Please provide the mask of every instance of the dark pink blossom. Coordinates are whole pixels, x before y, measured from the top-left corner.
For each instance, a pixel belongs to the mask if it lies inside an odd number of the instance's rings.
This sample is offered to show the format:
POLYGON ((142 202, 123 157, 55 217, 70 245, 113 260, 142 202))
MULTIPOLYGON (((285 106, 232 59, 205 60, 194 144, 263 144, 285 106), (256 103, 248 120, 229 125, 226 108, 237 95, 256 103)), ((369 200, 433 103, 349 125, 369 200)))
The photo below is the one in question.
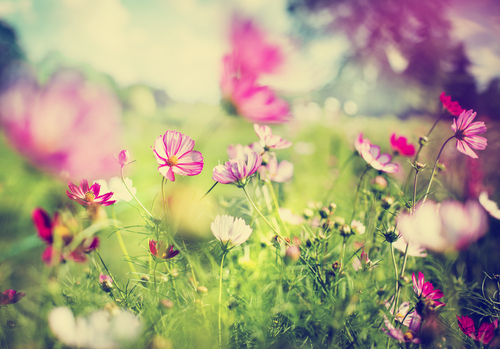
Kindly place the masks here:
POLYGON ((408 143, 408 142, 407 138, 403 136, 397 137, 395 133, 394 132, 391 136, 390 141, 391 147, 395 153, 399 153, 403 156, 410 157, 414 155, 415 155, 415 146, 412 144, 408 143))
POLYGON ((472 339, 484 344, 489 344, 492 340, 494 336, 494 332, 498 325, 498 319, 496 319, 491 323, 483 323, 476 332, 474 321, 469 317, 465 315, 461 317, 457 316, 458 325, 462 332, 472 339))
POLYGON ((69 190, 66 191, 67 195, 70 199, 75 201, 81 205, 85 207, 93 206, 97 205, 108 206, 116 202, 116 200, 110 200, 113 195, 113 192, 106 193, 101 195, 100 194, 101 185, 96 182, 90 188, 87 179, 82 179, 79 187, 70 182, 69 184, 69 190))
POLYGON ((11 289, 9 289, 0 294, 0 307, 3 305, 13 304, 18 302, 27 294, 11 289))
POLYGON ((487 129, 484 122, 472 122, 476 116, 477 113, 472 110, 463 111, 457 119, 454 119, 454 123, 451 127, 455 134, 455 138, 457 139, 456 146, 457 150, 473 158, 478 158, 477 154, 470 148, 481 150, 486 149, 487 143, 487 139, 477 135, 484 133, 487 129))
POLYGON ((40 86, 33 74, 27 73, 27 69, 20 69, 21 75, 16 77, 0 96, 0 122, 9 143, 32 164, 55 175, 67 178, 83 177, 88 178, 110 177, 116 170, 113 156, 118 152, 121 135, 121 110, 119 101, 111 92, 101 86, 87 82, 81 74, 67 70, 59 72, 50 78, 44 86, 40 86))
POLYGON ((440 96, 440 100, 442 103, 444 109, 448 110, 449 113, 455 116, 459 116, 464 110, 459 104, 458 102, 454 101, 451 100, 451 96, 446 96, 444 91, 443 91, 440 96))
POLYGON ((198 175, 202 171, 204 163, 202 154, 198 151, 193 150, 195 143, 190 137, 176 131, 172 131, 168 130, 164 135, 157 138, 153 149, 156 160, 159 164, 158 171, 165 177, 172 182, 175 181, 175 174, 186 176, 191 176, 198 175))
POLYGON ((429 282, 425 282, 425 278, 423 273, 419 272, 418 275, 418 280, 413 272, 412 277, 414 291, 419 299, 425 299, 430 300, 434 302, 434 306, 437 307, 445 306, 446 304, 442 302, 434 301, 443 297, 444 295, 442 291, 438 289, 434 289, 433 284, 429 282))
POLYGON ((154 256, 161 259, 170 259, 176 256, 179 252, 178 250, 174 250, 174 245, 170 245, 167 249, 165 242, 161 241, 149 240, 149 245, 150 253, 154 256))
POLYGON ((247 162, 243 159, 236 159, 230 160, 223 165, 217 165, 213 170, 213 175, 212 179, 220 183, 227 184, 235 184, 240 187, 244 187, 247 183, 249 178, 258 170, 262 163, 262 158, 259 154, 252 152, 248 154, 247 162))

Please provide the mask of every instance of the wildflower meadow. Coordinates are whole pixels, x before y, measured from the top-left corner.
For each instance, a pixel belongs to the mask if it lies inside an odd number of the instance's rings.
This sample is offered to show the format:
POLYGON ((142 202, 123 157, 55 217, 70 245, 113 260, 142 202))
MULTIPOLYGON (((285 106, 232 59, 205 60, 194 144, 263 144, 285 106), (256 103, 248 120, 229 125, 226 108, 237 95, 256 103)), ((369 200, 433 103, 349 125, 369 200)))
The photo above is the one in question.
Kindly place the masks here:
MULTIPOLYGON (((196 1, 170 7, 191 19, 207 46, 210 29, 202 24, 215 13, 223 13, 216 22, 223 23, 217 55, 206 49, 206 57, 187 50, 168 74, 175 76, 185 61, 199 79, 186 90, 156 88, 161 69, 151 75, 146 68, 136 75, 124 67, 135 84, 123 82, 112 71, 126 65, 126 46, 139 44, 156 18, 152 9, 142 31, 126 31, 127 45, 116 38, 92 52, 95 58, 113 47, 125 58, 108 64, 84 63, 62 57, 90 43, 73 38, 68 49, 38 62, 28 47, 34 45, 15 11, 28 11, 15 2, 1 10, 0 139, 0 348, 139 348, 156 349, 193 348, 500 348, 500 235, 500 194, 498 187, 499 116, 479 103, 474 105, 459 88, 465 78, 453 80, 449 62, 442 58, 438 71, 425 77, 448 76, 439 80, 413 80, 409 46, 422 53, 423 27, 432 32, 443 18, 426 16, 425 6, 445 6, 443 2, 390 6, 368 2, 287 1, 287 12, 304 36, 349 28, 342 36, 351 45, 337 74, 306 87, 320 63, 307 64, 300 41, 276 32, 255 5, 208 4, 196 1), (215 72, 216 103, 183 100, 182 93, 193 94, 210 78, 203 71, 215 72), (400 70, 389 55, 384 64, 369 59, 380 56, 367 48, 396 46, 408 65, 400 70), (414 15, 400 34, 383 19, 394 6, 414 15), (358 27, 364 25, 371 31, 370 45, 360 45, 358 27), (400 47, 377 41, 383 34, 400 38, 400 47), (195 59, 214 57, 211 69, 195 65, 195 59), (364 76, 351 91, 348 87, 360 71, 364 76), (392 79, 382 77, 384 69, 392 69, 392 79), (355 13, 365 13, 363 21, 354 21, 355 13), (362 95, 357 104, 348 93, 362 95), (430 22, 413 30, 425 17, 430 22), (369 98, 372 93, 386 105, 369 98)), ((119 1, 94 2, 62 1, 70 14, 80 12, 89 22, 80 33, 92 33, 92 43, 108 35, 105 23, 123 28, 136 11, 115 21, 126 6, 119 1), (115 17, 100 17, 108 7, 115 17)), ((30 4, 36 10, 28 24, 53 12, 30 4)), ((187 42, 191 32, 171 32, 167 35, 187 42)), ((500 98, 498 91, 494 97, 480 97, 495 106, 500 98)), ((163 54, 152 48, 143 57, 163 54)), ((432 45, 436 53, 446 45, 432 45)))

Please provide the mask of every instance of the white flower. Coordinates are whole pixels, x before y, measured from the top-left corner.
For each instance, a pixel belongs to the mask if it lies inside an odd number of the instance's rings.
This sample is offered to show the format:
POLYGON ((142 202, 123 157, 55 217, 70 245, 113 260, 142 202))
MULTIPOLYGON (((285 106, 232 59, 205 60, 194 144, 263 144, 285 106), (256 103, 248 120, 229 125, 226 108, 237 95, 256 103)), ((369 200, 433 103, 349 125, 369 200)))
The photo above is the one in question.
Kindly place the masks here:
POLYGON ((493 217, 497 219, 500 219, 500 210, 498 207, 497 203, 491 200, 489 200, 487 192, 482 192, 479 196, 479 201, 480 203, 487 212, 493 217))
POLYGON ((141 331, 141 325, 139 321, 133 314, 128 311, 120 309, 113 313, 103 310, 96 311, 88 315, 87 317, 79 316, 75 319, 74 315, 70 309, 66 307, 57 307, 50 312, 48 318, 49 325, 55 337, 65 345, 70 347, 96 349, 111 349, 120 348, 120 342, 133 342, 137 338, 141 331))
POLYGON ((351 230, 358 233, 359 234, 364 234, 366 229, 366 228, 360 221, 354 220, 351 223, 351 230))
POLYGON ((291 210, 287 208, 281 208, 280 206, 279 210, 279 214, 282 220, 290 224, 296 225, 300 225, 304 222, 304 218, 302 216, 293 214, 291 210))
MULTIPOLYGON (((407 251, 408 256, 421 257, 426 257, 427 255, 426 251, 424 247, 414 242, 415 241, 410 241, 410 243, 408 247, 408 253, 407 251)), ((400 251, 404 253, 406 250, 407 243, 403 236, 400 236, 398 240, 393 243, 393 246, 400 251)))
POLYGON ((227 249, 240 245, 246 241, 252 233, 252 229, 248 226, 242 218, 233 218, 235 217, 225 215, 221 216, 217 215, 214 221, 211 225, 211 230, 215 237, 221 242, 223 246, 227 249))
MULTIPOLYGON (((133 198, 123 183, 122 179, 119 177, 113 177, 107 182, 102 179, 95 181, 101 185, 101 192, 113 192, 112 200, 116 200, 116 202, 122 201, 129 202, 133 198)), ((136 195, 137 189, 133 187, 133 181, 126 176, 125 181, 127 185, 133 194, 136 195)))

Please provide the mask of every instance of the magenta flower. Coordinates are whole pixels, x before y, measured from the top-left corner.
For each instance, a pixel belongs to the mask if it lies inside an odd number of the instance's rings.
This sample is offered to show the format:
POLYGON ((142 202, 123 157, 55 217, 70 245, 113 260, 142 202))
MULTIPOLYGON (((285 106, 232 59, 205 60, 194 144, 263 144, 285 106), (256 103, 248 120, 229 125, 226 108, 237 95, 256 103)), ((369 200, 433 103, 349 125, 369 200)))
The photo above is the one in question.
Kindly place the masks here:
MULTIPOLYGON (((419 343, 422 341, 419 337, 421 326, 422 321, 420 315, 415 311, 406 316, 406 318, 411 320, 407 326, 408 330, 404 332, 401 328, 397 329, 393 326, 391 321, 384 315, 384 324, 386 326, 381 328, 388 336, 397 340, 400 342, 413 343, 419 343)), ((406 325, 406 320, 404 324, 406 325)))
POLYGON ((121 167, 123 167, 128 164, 131 163, 130 159, 130 155, 128 150, 122 150, 118 155, 117 160, 121 167))
POLYGON ((403 136, 397 137, 395 133, 393 133, 390 139, 391 148, 392 148, 395 153, 399 153, 403 156, 410 157, 414 155, 415 155, 415 148, 413 144, 409 144, 407 138, 403 136))
POLYGON ((170 245, 167 249, 165 242, 161 241, 149 240, 149 248, 152 255, 158 258, 163 259, 170 259, 174 257, 179 254, 180 251, 176 250, 174 250, 174 245, 170 245))
POLYGON ((435 307, 445 306, 446 304, 442 302, 436 301, 435 300, 443 297, 444 295, 442 291, 438 289, 434 289, 433 284, 429 282, 425 282, 424 273, 419 272, 417 280, 414 273, 412 273, 412 278, 414 291, 419 299, 425 299, 433 301, 435 307))
POLYGON ((121 110, 119 101, 110 91, 86 81, 82 75, 74 71, 67 70, 59 72, 50 78, 43 87, 38 84, 36 78, 24 68, 19 76, 4 91, 0 97, 0 122, 10 145, 35 166, 66 179, 76 177, 91 178, 110 177, 116 170, 112 157, 118 152, 121 135, 121 110))
POLYGON ((380 147, 371 144, 371 143, 368 139, 364 138, 361 132, 355 140, 355 148, 365 161, 375 169, 383 172, 390 173, 396 173, 399 169, 399 165, 390 162, 392 158, 389 154, 380 154, 380 147))
POLYGON ((193 150, 195 142, 190 137, 178 132, 169 130, 164 135, 157 138, 153 149, 155 157, 159 165, 158 170, 162 175, 172 182, 175 181, 175 174, 186 176, 191 176, 198 175, 203 170, 203 157, 201 153, 193 150))
POLYGON ((9 289, 0 294, 0 307, 3 305, 13 304, 18 302, 27 294, 11 289, 9 289))
POLYGON ((477 135, 484 133, 487 129, 484 122, 472 122, 476 116, 477 113, 472 110, 463 111, 457 119, 454 119, 454 123, 451 127, 455 134, 457 140, 456 145, 457 150, 475 159, 479 157, 477 155, 471 148, 482 150, 486 148, 487 144, 487 139, 477 135))
POLYGON ((491 342, 494 336, 494 332, 498 325, 498 319, 496 319, 491 323, 483 323, 479 328, 477 332, 475 328, 474 321, 469 317, 465 315, 461 317, 457 316, 458 325, 462 332, 474 340, 478 341, 483 344, 487 345, 491 342))
POLYGON ((293 177, 294 165, 286 160, 281 161, 279 164, 274 153, 270 153, 270 158, 266 166, 260 166, 259 171, 262 180, 268 179, 274 182, 278 183, 282 183, 289 180, 293 177))
POLYGON ((240 187, 244 187, 248 183, 248 179, 258 170, 262 163, 262 157, 258 154, 252 151, 248 156, 248 160, 238 159, 230 160, 223 165, 217 165, 213 170, 213 175, 212 179, 220 183, 227 184, 234 184, 240 187))
POLYGON ((215 237, 221 244, 224 249, 230 249, 234 247, 243 244, 250 236, 253 230, 246 223, 242 218, 236 218, 231 216, 225 215, 221 216, 217 215, 213 222, 211 224, 211 230, 215 237))
POLYGON ((112 278, 108 275, 107 275, 100 273, 99 276, 99 283, 102 284, 104 283, 104 281, 108 282, 110 284, 114 283, 113 282, 112 278))
POLYGON ((38 236, 48 245, 42 254, 42 261, 50 266, 57 258, 59 263, 66 259, 71 259, 77 262, 85 262, 87 259, 86 255, 97 248, 100 240, 96 237, 90 239, 84 239, 80 245, 73 251, 64 251, 67 246, 74 240, 74 231, 79 230, 78 224, 69 219, 66 223, 57 212, 52 219, 47 212, 40 208, 36 208, 32 214, 32 219, 37 230, 38 236), (63 251, 56 250, 54 246, 55 237, 62 242, 60 247, 63 251))
POLYGON ((260 126, 258 124, 254 124, 254 129, 258 137, 259 137, 261 146, 267 151, 271 149, 284 149, 289 148, 293 142, 282 139, 279 135, 273 135, 272 130, 268 125, 260 126))
POLYGON ((110 200, 113 195, 113 192, 110 192, 100 195, 99 196, 101 187, 99 183, 94 183, 90 188, 86 179, 82 179, 79 187, 70 182, 68 185, 70 190, 66 190, 67 195, 70 199, 75 201, 81 205, 85 207, 93 206, 97 205, 108 206, 116 202, 115 200, 110 200))
POLYGON ((445 92, 442 92, 440 96, 440 100, 442 103, 444 109, 448 110, 449 113, 455 116, 459 116, 464 110, 459 104, 458 102, 454 101, 451 100, 451 96, 447 96, 446 97, 445 92))

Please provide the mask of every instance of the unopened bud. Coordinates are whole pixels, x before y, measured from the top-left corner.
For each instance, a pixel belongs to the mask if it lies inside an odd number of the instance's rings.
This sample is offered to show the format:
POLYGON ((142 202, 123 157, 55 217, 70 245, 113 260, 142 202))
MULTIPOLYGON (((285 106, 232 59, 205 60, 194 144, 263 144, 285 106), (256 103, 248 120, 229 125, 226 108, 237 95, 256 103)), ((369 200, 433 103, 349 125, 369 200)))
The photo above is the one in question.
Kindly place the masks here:
POLYGON ((328 207, 330 211, 330 214, 334 214, 337 208, 337 205, 334 203, 330 203, 328 207))
POLYGON ((128 151, 129 150, 122 150, 118 155, 117 160, 118 162, 121 166, 122 167, 130 163, 130 155, 128 151))
POLYGON ((387 187, 387 180, 382 176, 376 176, 371 182, 373 189, 377 190, 378 191, 382 191, 386 189, 387 187))
POLYGON ((428 142, 429 141, 428 137, 424 136, 421 136, 419 139, 419 144, 423 146, 425 146, 428 142))
POLYGON ((381 206, 385 209, 389 209, 394 203, 394 198, 390 196, 387 196, 381 199, 381 206))
POLYGON ((175 306, 174 305, 173 301, 172 301, 168 299, 163 299, 160 301, 160 305, 167 309, 171 309, 175 306))
POLYGON ((331 212, 330 211, 328 207, 324 207, 319 210, 320 216, 324 219, 328 218, 331 212))
POLYGON ((101 285, 101 286, 103 290, 104 291, 108 293, 110 292, 112 288, 112 284, 108 280, 104 280, 101 285))
POLYGON ((396 233, 396 230, 394 226, 390 226, 392 227, 387 228, 385 232, 383 232, 383 234, 385 238, 388 243, 392 243, 396 242, 399 238, 400 237, 398 233, 396 233))
POLYGON ((340 235, 341 235, 345 237, 350 235, 351 233, 351 228, 347 225, 345 224, 339 227, 340 235))
POLYGON ((421 170, 425 168, 426 166, 426 164, 423 164, 419 162, 416 162, 415 165, 416 169, 420 171, 421 170))
POLYGON ((332 265, 332 269, 335 271, 339 270, 341 266, 341 263, 337 261, 335 261, 332 265))
POLYGON ((303 214, 304 218, 308 219, 313 217, 314 215, 314 214, 313 210, 312 210, 308 208, 306 208, 305 210, 304 208, 303 214))
POLYGON ((284 259, 286 264, 293 264, 297 262, 300 258, 300 248, 296 246, 290 246, 286 251, 284 259))
POLYGON ((208 292, 208 291, 207 287, 203 286, 198 286, 197 289, 198 292, 203 294, 207 294, 208 292))
POLYGON ((444 171, 442 172, 446 171, 446 167, 444 163, 442 163, 438 162, 437 167, 437 169, 440 171, 444 171))

